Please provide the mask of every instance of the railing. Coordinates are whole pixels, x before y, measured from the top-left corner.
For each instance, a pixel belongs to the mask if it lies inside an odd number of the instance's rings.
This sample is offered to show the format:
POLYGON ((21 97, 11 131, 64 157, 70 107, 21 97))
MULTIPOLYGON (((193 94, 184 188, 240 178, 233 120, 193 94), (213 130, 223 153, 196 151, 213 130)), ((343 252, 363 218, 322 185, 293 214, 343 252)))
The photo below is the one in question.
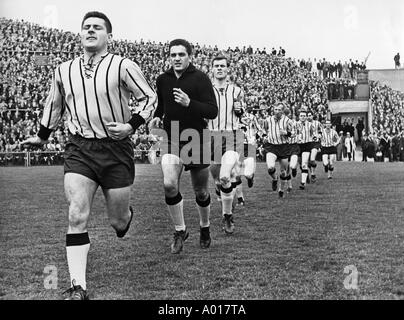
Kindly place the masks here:
MULTIPOLYGON (((15 166, 27 167, 38 166, 52 166, 63 165, 64 161, 64 151, 36 151, 34 152, 0 152, 0 167, 15 166)), ((161 160, 160 150, 156 149, 151 149, 149 150, 134 150, 134 157, 135 163, 154 164, 159 164, 161 160)), ((256 162, 265 162, 265 158, 262 156, 257 154, 256 162)))
MULTIPOLYGON (((0 167, 11 166, 22 166, 26 167, 35 166, 50 166, 63 165, 64 161, 64 151, 38 151, 36 152, 0 152, 0 167)), ((159 163, 160 159, 160 150, 135 150, 134 155, 135 163, 146 163, 155 164, 159 163)))

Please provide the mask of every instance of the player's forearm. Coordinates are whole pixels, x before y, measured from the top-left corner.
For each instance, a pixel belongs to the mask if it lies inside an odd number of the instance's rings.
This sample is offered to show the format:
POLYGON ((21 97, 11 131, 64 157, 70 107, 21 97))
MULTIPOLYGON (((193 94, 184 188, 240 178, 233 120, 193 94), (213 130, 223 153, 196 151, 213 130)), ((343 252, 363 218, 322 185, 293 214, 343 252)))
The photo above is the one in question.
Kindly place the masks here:
POLYGON ((214 101, 202 102, 197 101, 193 99, 191 99, 189 106, 190 109, 196 112, 202 117, 206 119, 214 119, 217 117, 218 113, 218 108, 215 102, 214 101))

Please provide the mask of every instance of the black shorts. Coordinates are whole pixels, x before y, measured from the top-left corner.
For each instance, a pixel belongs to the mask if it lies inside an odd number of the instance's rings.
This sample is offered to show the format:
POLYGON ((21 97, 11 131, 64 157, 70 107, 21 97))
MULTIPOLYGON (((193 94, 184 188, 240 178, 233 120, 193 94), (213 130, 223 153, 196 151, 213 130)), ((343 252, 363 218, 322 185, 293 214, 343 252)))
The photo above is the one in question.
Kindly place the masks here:
POLYGON ((245 154, 245 150, 244 137, 243 133, 235 130, 234 131, 218 132, 211 132, 212 136, 211 137, 211 161, 220 162, 222 156, 228 151, 235 151, 241 156, 245 154), (212 134, 218 134, 222 135, 221 137, 221 141, 215 145, 215 138, 212 134))
POLYGON ((265 153, 271 153, 277 156, 278 159, 288 159, 291 154, 290 151, 290 145, 288 144, 282 144, 278 145, 266 143, 264 146, 265 153))
POLYGON ((311 149, 321 149, 321 142, 319 141, 314 142, 313 140, 311 149))
POLYGON ((325 154, 329 155, 333 154, 337 154, 337 148, 335 147, 323 147, 322 146, 321 151, 323 155, 325 154))
POLYGON ((104 189, 110 189, 127 187, 133 184, 135 175, 134 158, 134 146, 130 138, 118 141, 109 138, 101 139, 88 139, 84 138, 79 135, 69 135, 69 140, 65 147, 64 173, 75 173, 83 175, 99 184, 104 189))
POLYGON ((311 153, 312 148, 312 144, 311 142, 307 142, 309 143, 298 144, 300 150, 300 154, 305 153, 303 152, 310 153, 311 153))
POLYGON ((199 144, 194 146, 188 145, 189 141, 182 141, 178 144, 173 142, 169 140, 167 145, 168 149, 166 150, 162 149, 161 156, 167 153, 177 155, 182 161, 184 166, 184 170, 187 171, 193 169, 197 170, 206 168, 210 166, 210 158, 209 154, 210 144, 199 144), (183 149, 185 147, 188 149, 183 149), (205 154, 206 160, 204 157, 205 154))
POLYGON ((300 154, 300 149, 298 144, 296 143, 292 144, 290 144, 290 155, 293 156, 291 155, 295 155, 299 156, 300 154))

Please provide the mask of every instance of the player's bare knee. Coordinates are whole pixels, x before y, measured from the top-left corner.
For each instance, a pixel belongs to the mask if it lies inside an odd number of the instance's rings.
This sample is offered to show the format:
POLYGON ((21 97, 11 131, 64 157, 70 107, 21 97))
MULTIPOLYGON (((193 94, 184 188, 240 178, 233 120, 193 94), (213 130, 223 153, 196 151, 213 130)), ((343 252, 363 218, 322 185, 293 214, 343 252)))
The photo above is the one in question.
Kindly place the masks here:
POLYGON ((227 187, 231 182, 230 176, 223 176, 221 177, 220 178, 220 183, 223 187, 227 187))
POLYGON ((84 230, 86 226, 88 217, 89 214, 80 210, 79 209, 79 208, 74 206, 70 206, 69 211, 69 226, 76 229, 82 229, 84 230))
POLYGON ((280 175, 282 178, 286 178, 287 174, 287 171, 284 169, 280 171, 280 175))
POLYGON ((112 217, 108 220, 110 221, 110 225, 116 230, 124 230, 127 225, 128 221, 123 217, 112 217))
POLYGON ((205 189, 201 189, 199 190, 195 190, 195 196, 197 200, 197 201, 202 202, 206 201, 209 197, 209 192, 205 189))
POLYGON ((178 188, 177 183, 176 183, 173 181, 164 181, 164 187, 165 195, 169 197, 173 197, 177 195, 178 193, 178 188))
POLYGON ((268 166, 268 172, 269 174, 273 174, 277 171, 276 170, 275 166, 268 166))

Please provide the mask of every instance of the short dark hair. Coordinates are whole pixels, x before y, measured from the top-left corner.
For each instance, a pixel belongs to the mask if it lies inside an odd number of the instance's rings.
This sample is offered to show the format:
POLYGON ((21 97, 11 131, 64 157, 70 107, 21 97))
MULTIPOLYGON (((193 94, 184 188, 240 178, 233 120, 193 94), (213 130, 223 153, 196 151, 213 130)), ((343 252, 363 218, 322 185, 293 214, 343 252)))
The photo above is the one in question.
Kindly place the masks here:
POLYGON ((87 12, 83 18, 81 26, 83 27, 85 20, 92 17, 104 19, 106 27, 108 33, 112 33, 112 25, 109 19, 104 13, 96 11, 90 11, 92 12, 87 12))
POLYGON ((173 39, 169 44, 169 52, 171 49, 171 47, 176 46, 177 46, 181 45, 185 47, 188 54, 189 55, 193 54, 192 53, 192 47, 190 43, 186 40, 182 39, 173 39))
POLYGON ((212 66, 213 66, 214 61, 222 60, 226 60, 226 66, 228 67, 229 65, 228 60, 226 56, 222 54, 219 54, 217 55, 213 58, 211 62, 212 66))

